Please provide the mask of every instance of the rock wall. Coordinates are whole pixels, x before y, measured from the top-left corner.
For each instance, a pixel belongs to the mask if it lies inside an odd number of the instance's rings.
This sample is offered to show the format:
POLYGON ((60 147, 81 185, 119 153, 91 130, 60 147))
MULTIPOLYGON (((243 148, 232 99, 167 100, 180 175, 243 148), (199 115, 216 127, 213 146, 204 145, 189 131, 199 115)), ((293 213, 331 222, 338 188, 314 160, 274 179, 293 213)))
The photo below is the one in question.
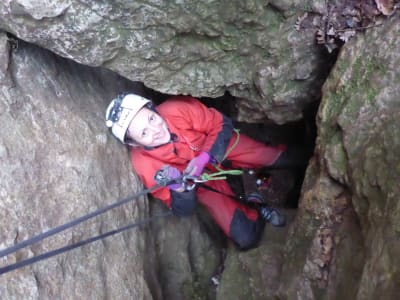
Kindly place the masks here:
MULTIPOLYGON (((21 42, 9 43, 6 35, 1 33, 1 69, 0 96, 0 120, 3 125, 0 136, 0 158, 1 162, 0 181, 1 248, 9 246, 103 206, 140 188, 126 160, 127 154, 104 130, 103 111, 106 104, 104 95, 109 97, 125 85, 118 76, 99 69, 95 72, 86 67, 57 58, 53 54, 21 42)), ((2 299, 98 299, 113 295, 123 298, 149 299, 151 293, 145 280, 144 267, 146 259, 143 254, 146 247, 143 236, 136 230, 80 248, 68 253, 1 276, 0 292, 2 299)), ((146 216, 148 210, 146 201, 142 198, 137 202, 48 239, 48 241, 34 245, 2 259, 2 265, 9 264, 110 230, 146 216)))
POLYGON ((283 269, 280 293, 284 298, 319 299, 396 299, 400 285, 399 250, 399 214, 400 144, 399 136, 400 92, 398 81, 400 77, 398 66, 400 61, 398 33, 400 28, 400 21, 397 15, 380 26, 375 27, 346 44, 341 51, 335 66, 323 89, 323 97, 318 115, 318 133, 316 154, 307 172, 299 211, 293 224, 286 245, 286 259, 283 269))
MULTIPOLYGON (((323 96, 317 119, 318 131, 317 146, 306 173, 298 210, 286 229, 275 229, 267 226, 260 247, 242 254, 229 247, 217 299, 364 299, 397 299, 400 285, 399 242, 399 191, 400 167, 399 154, 400 150, 399 135, 400 91, 398 83, 400 76, 398 68, 400 56, 398 50, 400 46, 398 38, 400 19, 396 16, 358 36, 343 47, 333 70, 323 88, 323 96)), ((286 215, 292 216, 291 211, 285 211, 286 215)))
MULTIPOLYGON (((0 247, 5 247, 99 207, 140 188, 130 168, 126 150, 105 132, 103 116, 106 103, 120 91, 141 88, 98 66, 109 68, 133 80, 139 80, 160 92, 190 94, 197 96, 218 96, 227 91, 238 97, 238 120, 255 122, 272 120, 281 123, 300 118, 304 108, 321 94, 320 87, 331 65, 314 41, 315 29, 306 24, 320 23, 327 1, 269 1, 232 2, 219 1, 174 3, 169 1, 116 1, 57 1, 7 0, 0 3, 0 27, 29 42, 41 45, 60 55, 97 68, 82 66, 15 39, 0 34, 0 118, 2 125, 0 136, 0 214, 1 218, 0 247), (299 12, 314 11, 299 24, 299 12)), ((399 15, 395 14, 349 40, 341 50, 335 66, 322 89, 323 98, 317 118, 318 131, 317 146, 304 180, 299 208, 296 212, 286 211, 291 222, 284 230, 267 227, 259 248, 240 253, 229 243, 224 265, 219 267, 219 286, 215 289, 209 282, 220 262, 218 230, 197 217, 160 221, 145 229, 130 232, 0 277, 0 293, 4 298, 59 299, 69 298, 106 299, 270 299, 397 299, 400 284, 399 255, 399 179, 400 175, 399 104, 399 15)), ((149 208, 154 213, 162 210, 161 205, 150 206, 144 200, 128 206, 2 260, 3 265, 73 242, 148 216, 149 208)))
POLYGON ((400 209, 398 198, 400 187, 398 183, 400 176, 400 139, 398 134, 400 127, 400 88, 398 84, 400 73, 398 66, 400 61, 398 32, 400 28, 400 21, 397 15, 382 26, 371 29, 366 35, 356 40, 343 50, 331 78, 324 87, 325 100, 320 109, 320 144, 327 169, 332 179, 347 187, 351 192, 351 202, 358 216, 364 241, 366 255, 357 299, 372 299, 378 297, 388 299, 395 299, 400 285, 400 263, 399 259, 400 243, 399 217, 400 209))
MULTIPOLYGON (((328 69, 320 67, 325 58, 323 47, 315 45, 315 27, 304 27, 301 32, 295 30, 297 15, 305 10, 304 1, 191 1, 178 2, 168 1, 107 1, 69 0, 46 1, 42 0, 7 0, 0 3, 0 28, 30 42, 51 50, 58 54, 86 65, 106 67, 134 81, 141 81, 147 86, 163 93, 178 94, 190 94, 194 96, 211 97, 221 96, 227 91, 241 99, 239 119, 255 122, 263 120, 267 117, 279 123, 301 119, 304 106, 316 100, 320 94, 321 76, 327 73, 328 69)), ((321 22, 321 15, 314 14, 315 23, 321 22)), ((318 10, 323 11, 323 7, 317 5, 318 10)), ((313 5, 306 8, 312 10, 313 5)))
MULTIPOLYGON (((142 93, 143 86, 125 80, 113 73, 100 68, 94 69, 60 58, 49 52, 17 40, 9 39, 6 34, 0 33, 0 119, 2 126, 0 137, 0 248, 2 249, 130 195, 143 188, 132 173, 127 149, 108 133, 104 122, 104 112, 107 104, 120 90, 132 90, 142 93)), ((70 252, 0 276, 0 294, 2 299, 165 299, 163 285, 169 281, 160 279, 154 233, 150 228, 146 230, 135 229, 77 249, 70 252)), ((147 199, 142 196, 138 201, 126 205, 25 249, 0 260, 3 266, 85 239, 148 217, 149 207, 147 199)), ((199 249, 210 243, 208 236, 199 232, 196 248, 182 248, 169 256, 178 255, 183 260, 189 260, 195 253, 198 261, 203 261, 206 254, 210 262, 205 270, 211 274, 203 275, 209 277, 216 267, 218 255, 213 247, 203 252, 199 249)), ((194 221, 188 229, 184 222, 176 222, 170 225, 171 232, 183 232, 183 226, 188 234, 199 231, 199 224, 194 221)), ((189 282, 196 276, 201 276, 203 267, 181 273, 181 280, 189 282)), ((170 298, 179 299, 184 292, 176 289, 170 298)), ((200 288, 206 283, 200 282, 200 288)), ((158 245, 164 244, 160 239, 158 245)), ((168 257, 165 253, 163 259, 168 257)))

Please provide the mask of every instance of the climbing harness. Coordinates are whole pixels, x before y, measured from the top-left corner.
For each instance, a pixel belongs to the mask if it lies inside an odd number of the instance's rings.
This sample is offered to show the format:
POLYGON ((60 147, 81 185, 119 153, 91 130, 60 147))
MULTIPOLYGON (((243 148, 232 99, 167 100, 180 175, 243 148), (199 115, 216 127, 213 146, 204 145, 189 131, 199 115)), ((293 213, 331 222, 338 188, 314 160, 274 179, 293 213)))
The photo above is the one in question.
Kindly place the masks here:
POLYGON ((225 180, 227 179, 226 175, 241 175, 243 171, 241 170, 223 170, 217 167, 218 172, 212 173, 204 173, 197 177, 189 175, 184 175, 182 180, 184 184, 185 190, 190 190, 194 189, 197 185, 198 184, 204 183, 208 181, 219 180, 225 180))

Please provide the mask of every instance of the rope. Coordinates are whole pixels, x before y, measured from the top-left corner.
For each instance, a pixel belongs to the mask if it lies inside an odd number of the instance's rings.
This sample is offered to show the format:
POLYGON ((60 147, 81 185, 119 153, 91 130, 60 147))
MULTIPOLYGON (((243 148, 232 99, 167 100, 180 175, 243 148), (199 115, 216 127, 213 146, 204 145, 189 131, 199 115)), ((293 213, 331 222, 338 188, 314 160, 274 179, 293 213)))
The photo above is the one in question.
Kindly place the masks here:
POLYGON ((236 169, 232 170, 223 170, 217 167, 218 172, 210 173, 205 173, 201 174, 200 178, 204 181, 217 180, 224 180, 228 178, 224 175, 239 175, 243 174, 243 171, 241 170, 236 169))
POLYGON ((240 139, 240 130, 235 128, 234 127, 234 132, 236 132, 236 139, 234 143, 232 145, 226 152, 222 160, 221 161, 221 162, 225 160, 227 157, 233 150, 237 145, 240 139))
MULTIPOLYGON (((153 191, 161 187, 168 185, 171 181, 164 181, 150 188, 145 189, 140 192, 109 205, 87 214, 69 222, 51 229, 0 251, 0 257, 4 257, 21 249, 43 240, 46 238, 56 234, 90 219, 129 202, 153 191)), ((140 221, 115 230, 110 231, 88 239, 50 251, 0 268, 0 275, 34 263, 63 253, 96 241, 119 233, 132 228, 142 226, 149 223, 156 218, 167 216, 172 214, 170 211, 164 214, 151 217, 145 220, 140 221)), ((216 166, 217 172, 211 173, 203 173, 200 177, 202 181, 219 180, 224 180, 228 177, 224 175, 240 175, 244 172, 241 170, 223 170, 216 166)), ((237 133, 237 139, 224 156, 224 160, 239 142, 239 131, 235 129, 237 133)), ((178 178, 171 180, 175 182, 178 178)))
POLYGON ((87 214, 69 222, 51 229, 14 245, 8 248, 4 249, 0 251, 0 257, 3 257, 15 252, 23 248, 38 242, 46 238, 56 234, 90 219, 129 202, 143 195, 150 193, 155 190, 161 187, 165 186, 169 184, 169 182, 163 182, 152 187, 144 190, 129 197, 120 200, 114 203, 109 205, 87 214))
POLYGON ((135 227, 140 227, 146 225, 156 219, 172 215, 171 211, 158 215, 156 215, 141 221, 127 225, 127 226, 110 231, 78 242, 74 244, 69 245, 32 257, 0 268, 0 275, 4 274, 17 269, 46 259, 63 253, 74 249, 94 242, 105 238, 122 232, 131 229, 135 227))

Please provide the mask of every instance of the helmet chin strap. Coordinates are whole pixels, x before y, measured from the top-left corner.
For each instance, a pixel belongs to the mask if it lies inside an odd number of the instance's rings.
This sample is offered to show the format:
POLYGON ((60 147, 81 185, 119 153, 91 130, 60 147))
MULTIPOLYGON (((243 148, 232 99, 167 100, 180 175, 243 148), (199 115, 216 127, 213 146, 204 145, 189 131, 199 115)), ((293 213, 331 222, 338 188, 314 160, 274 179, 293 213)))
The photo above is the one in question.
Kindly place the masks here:
MULTIPOLYGON (((127 144, 129 146, 134 147, 138 147, 143 146, 140 143, 136 142, 133 138, 129 137, 125 137, 125 144, 127 144)), ((128 133, 127 134, 128 136, 128 133)))

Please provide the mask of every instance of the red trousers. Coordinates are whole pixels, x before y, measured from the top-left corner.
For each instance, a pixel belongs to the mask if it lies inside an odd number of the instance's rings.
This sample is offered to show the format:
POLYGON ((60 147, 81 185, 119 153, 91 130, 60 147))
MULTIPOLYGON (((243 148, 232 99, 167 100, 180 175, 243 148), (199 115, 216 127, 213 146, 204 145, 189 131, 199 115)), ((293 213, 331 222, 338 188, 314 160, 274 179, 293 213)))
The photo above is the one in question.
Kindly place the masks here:
MULTIPOLYGON (((236 214, 237 216, 238 211, 242 212, 249 222, 256 222, 258 218, 258 211, 244 205, 232 198, 222 194, 234 195, 228 183, 224 180, 216 180, 214 181, 208 181, 207 185, 216 190, 222 193, 218 193, 201 187, 197 190, 198 200, 207 210, 226 235, 232 238, 231 225, 236 214)), ((274 163, 285 149, 282 145, 275 147, 268 146, 252 139, 242 134, 240 134, 238 143, 228 155, 226 159, 232 162, 233 168, 258 168, 270 165, 274 163)), ((232 136, 228 149, 236 142, 237 137, 237 133, 232 136)), ((250 232, 246 233, 244 230, 243 234, 253 234, 250 232)))

